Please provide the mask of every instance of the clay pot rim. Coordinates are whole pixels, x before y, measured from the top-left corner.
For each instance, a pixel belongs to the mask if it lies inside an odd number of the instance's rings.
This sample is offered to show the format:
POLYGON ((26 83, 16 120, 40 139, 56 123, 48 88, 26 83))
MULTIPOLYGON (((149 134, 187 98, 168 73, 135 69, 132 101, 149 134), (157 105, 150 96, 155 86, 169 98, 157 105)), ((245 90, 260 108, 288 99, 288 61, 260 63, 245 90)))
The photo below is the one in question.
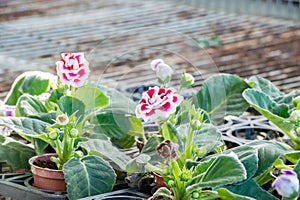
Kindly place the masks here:
POLYGON ((52 157, 50 156, 57 157, 57 154, 55 153, 44 153, 46 154, 42 154, 31 157, 28 162, 29 162, 30 165, 36 167, 34 168, 47 171, 58 172, 62 171, 63 170, 54 169, 46 168, 38 166, 34 164, 33 164, 36 159, 42 156, 43 156, 47 157, 45 156, 52 157))

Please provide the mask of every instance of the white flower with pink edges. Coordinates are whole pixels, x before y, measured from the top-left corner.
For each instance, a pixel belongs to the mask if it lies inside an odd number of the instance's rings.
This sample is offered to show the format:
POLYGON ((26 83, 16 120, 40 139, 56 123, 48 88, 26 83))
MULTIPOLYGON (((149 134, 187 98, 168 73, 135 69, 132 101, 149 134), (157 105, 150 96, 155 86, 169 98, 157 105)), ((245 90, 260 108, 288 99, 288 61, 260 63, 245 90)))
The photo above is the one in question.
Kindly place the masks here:
POLYGON ((150 121, 156 121, 166 119, 172 114, 175 113, 176 109, 180 104, 183 99, 183 97, 178 94, 177 93, 175 89, 171 88, 160 88, 156 86, 152 88, 151 88, 147 91, 143 93, 142 97, 138 104, 136 108, 136 115, 138 118, 142 118, 145 122, 150 121))
POLYGON ((85 60, 84 55, 84 53, 62 53, 61 55, 62 59, 61 60, 56 62, 57 69, 57 73, 63 83, 70 85, 77 88, 83 86, 90 72, 89 65, 89 63, 85 60))

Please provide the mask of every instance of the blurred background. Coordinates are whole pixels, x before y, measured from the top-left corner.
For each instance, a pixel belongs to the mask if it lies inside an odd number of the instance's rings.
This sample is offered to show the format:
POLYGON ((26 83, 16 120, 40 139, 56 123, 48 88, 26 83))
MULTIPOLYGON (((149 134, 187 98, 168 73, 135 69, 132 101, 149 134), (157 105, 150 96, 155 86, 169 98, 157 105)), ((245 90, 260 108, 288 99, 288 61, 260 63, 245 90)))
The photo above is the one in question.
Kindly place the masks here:
POLYGON ((155 75, 151 70, 149 64, 152 59, 161 58, 176 69, 175 79, 184 71, 192 73, 196 78, 197 82, 195 87, 200 87, 203 80, 213 74, 222 72, 236 74, 244 78, 254 75, 259 75, 272 81, 282 90, 286 92, 300 88, 300 0, 171 0, 96 0, 92 1, 84 0, 0 0, 0 99, 4 98, 14 79, 24 71, 33 70, 47 71, 56 73, 55 62, 60 59, 60 52, 84 52, 90 64, 91 71, 90 80, 97 83, 112 86, 124 90, 128 90, 138 84, 145 83, 151 83, 155 75))

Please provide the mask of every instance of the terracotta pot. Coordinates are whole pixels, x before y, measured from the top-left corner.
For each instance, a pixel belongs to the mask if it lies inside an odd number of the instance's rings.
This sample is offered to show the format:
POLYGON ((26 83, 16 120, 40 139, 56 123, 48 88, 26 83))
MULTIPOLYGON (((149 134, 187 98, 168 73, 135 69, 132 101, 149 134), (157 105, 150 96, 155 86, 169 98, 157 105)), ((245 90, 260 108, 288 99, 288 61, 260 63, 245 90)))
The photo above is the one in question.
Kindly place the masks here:
POLYGON ((46 190, 59 191, 66 191, 66 185, 63 172, 62 170, 58 170, 40 167, 36 165, 33 164, 34 162, 39 161, 50 161, 50 158, 54 156, 57 157, 57 154, 50 153, 52 154, 44 154, 32 157, 29 161, 29 163, 31 167, 31 171, 33 175, 34 181, 33 186, 42 189, 46 190))
POLYGON ((167 187, 164 181, 164 178, 160 175, 154 172, 153 171, 154 180, 156 184, 156 189, 158 189, 162 187, 167 187))

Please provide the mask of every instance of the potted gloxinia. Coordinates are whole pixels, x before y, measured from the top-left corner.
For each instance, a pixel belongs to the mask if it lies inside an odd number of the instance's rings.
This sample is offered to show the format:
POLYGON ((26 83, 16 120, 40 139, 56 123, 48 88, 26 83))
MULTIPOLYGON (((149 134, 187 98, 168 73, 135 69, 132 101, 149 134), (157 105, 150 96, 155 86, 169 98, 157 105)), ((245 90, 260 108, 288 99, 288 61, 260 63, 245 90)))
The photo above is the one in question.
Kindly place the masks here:
POLYGON ((237 76, 226 74, 220 74, 213 76, 205 81, 202 87, 193 98, 184 99, 181 93, 184 89, 192 87, 194 83, 193 75, 183 72, 178 90, 169 86, 173 69, 162 60, 158 59, 151 62, 151 67, 157 73, 159 86, 150 87, 143 95, 136 108, 136 115, 144 121, 158 124, 158 134, 153 135, 149 138, 145 138, 145 144, 139 156, 131 161, 127 166, 127 171, 130 175, 137 172, 142 173, 148 171, 154 172, 162 177, 165 184, 154 193, 153 198, 188 199, 214 198, 251 199, 242 195, 236 194, 221 186, 242 182, 247 178, 247 170, 240 156, 234 152, 211 158, 207 161, 200 162, 198 161, 211 153, 215 153, 223 150, 224 145, 221 139, 221 134, 213 124, 221 123, 225 115, 241 115, 249 106, 242 96, 242 92, 251 86, 237 76))
MULTIPOLYGON (((224 74, 215 75, 204 81, 202 88, 190 99, 183 99, 180 94, 181 90, 192 85, 193 81, 192 76, 186 73, 182 74, 181 85, 178 90, 169 87, 168 84, 171 79, 172 70, 161 60, 154 60, 151 67, 156 71, 160 71, 158 75, 158 83, 161 87, 152 87, 144 93, 136 109, 136 115, 146 121, 154 122, 159 125, 159 135, 154 135, 146 140, 145 145, 139 156, 131 161, 127 166, 128 173, 133 174, 137 172, 143 173, 150 169, 163 177, 164 185, 155 192, 153 197, 163 197, 171 199, 198 199, 209 198, 214 199, 218 198, 225 199, 278 199, 276 195, 285 199, 293 199, 298 197, 299 185, 295 175, 299 170, 299 151, 291 151, 287 145, 274 141, 254 141, 241 146, 225 150, 222 144, 221 135, 214 125, 220 123, 228 115, 240 115, 249 107, 249 103, 253 105, 254 98, 247 98, 255 87, 262 89, 270 89, 270 94, 274 94, 274 89, 263 80, 259 86, 255 85, 253 79, 247 82, 234 75, 224 74), (272 177, 273 168, 282 170, 282 175, 278 174, 278 178, 272 177), (287 163, 295 164, 290 167, 287 163)), ((277 107, 271 110, 282 114, 286 107, 271 103, 269 108, 277 107)), ((291 100, 291 95, 276 99, 282 101, 291 100)), ((297 131, 298 123, 292 130, 297 131)), ((269 104, 256 100, 263 105, 269 104)), ((297 99, 293 99, 297 108, 297 99)), ((257 98, 264 98, 258 95, 257 98)))
MULTIPOLYGON (((2 160, 18 167, 28 168, 28 158, 37 154, 37 157, 30 159, 30 165, 45 164, 48 157, 54 164, 54 171, 61 171, 65 180, 69 199, 76 199, 110 191, 116 183, 116 170, 125 171, 125 165, 131 158, 119 150, 116 146, 125 147, 132 145, 135 136, 142 133, 141 123, 134 115, 133 102, 123 94, 113 89, 88 83, 89 67, 83 53, 62 53, 62 59, 56 63, 58 78, 53 82, 41 72, 30 72, 30 76, 23 76, 16 80, 8 96, 4 101, 5 105, 15 106, 15 116, 6 116, 0 117, 0 125, 8 128, 12 131, 5 136, 1 136, 0 149, 3 153, 2 160), (15 140, 15 135, 20 136, 28 142, 26 143, 15 140), (49 152, 55 153, 39 159, 39 155, 49 152), (40 99, 41 94, 44 98, 40 99)), ((51 78, 57 77, 51 74, 51 78)))

